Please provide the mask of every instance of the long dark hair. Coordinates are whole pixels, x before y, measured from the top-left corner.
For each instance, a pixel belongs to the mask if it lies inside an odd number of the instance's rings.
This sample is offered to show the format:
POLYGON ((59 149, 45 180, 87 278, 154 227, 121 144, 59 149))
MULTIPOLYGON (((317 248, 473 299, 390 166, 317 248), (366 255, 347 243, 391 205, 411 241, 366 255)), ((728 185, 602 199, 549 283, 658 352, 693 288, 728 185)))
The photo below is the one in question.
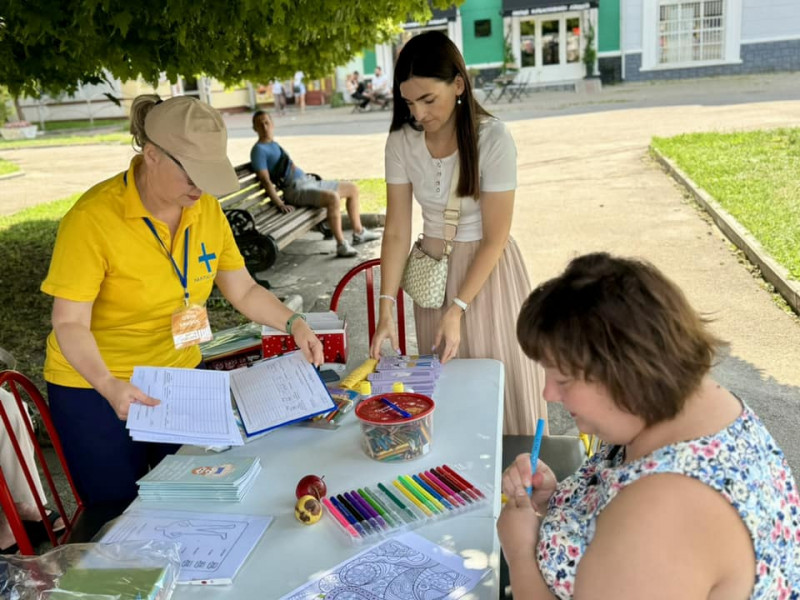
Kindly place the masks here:
POLYGON ((478 146, 478 130, 480 118, 492 116, 475 101, 472 91, 471 81, 462 56, 455 44, 445 35, 438 31, 431 31, 417 35, 407 42, 400 52, 394 71, 393 92, 393 115, 390 131, 396 131, 407 125, 419 131, 423 128, 414 121, 409 108, 400 94, 400 84, 415 76, 437 79, 451 84, 460 75, 464 82, 464 91, 461 97, 461 104, 456 104, 456 131, 460 170, 457 192, 460 197, 473 197, 477 200, 480 196, 480 178, 478 146))

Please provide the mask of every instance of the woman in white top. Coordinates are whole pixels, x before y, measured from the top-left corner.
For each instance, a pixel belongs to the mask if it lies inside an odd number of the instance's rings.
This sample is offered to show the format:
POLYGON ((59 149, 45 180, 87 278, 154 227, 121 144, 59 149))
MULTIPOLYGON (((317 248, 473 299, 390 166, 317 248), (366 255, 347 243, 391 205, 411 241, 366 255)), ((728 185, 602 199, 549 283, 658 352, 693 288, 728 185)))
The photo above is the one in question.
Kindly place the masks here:
POLYGON ((379 323, 371 344, 371 353, 376 359, 386 338, 397 348, 393 298, 399 288, 411 240, 412 200, 415 196, 422 207, 424 223, 423 250, 434 256, 440 256, 444 246, 444 214, 456 162, 459 167, 457 187, 461 210, 449 263, 445 302, 439 310, 414 307, 419 352, 438 351, 443 363, 454 357, 499 359, 505 364, 504 433, 533 434, 537 418, 546 418, 546 406, 542 397, 543 379, 540 368, 526 359, 515 340, 515 319, 531 287, 522 257, 510 234, 516 184, 516 147, 504 124, 493 117, 474 100, 464 61, 456 46, 441 32, 428 32, 414 37, 403 47, 394 70, 393 117, 386 148, 387 214, 381 256, 382 273, 379 323))
POLYGON ((304 72, 299 70, 295 72, 293 80, 293 90, 296 100, 301 112, 304 112, 305 106, 306 87, 303 82, 304 78, 304 72))

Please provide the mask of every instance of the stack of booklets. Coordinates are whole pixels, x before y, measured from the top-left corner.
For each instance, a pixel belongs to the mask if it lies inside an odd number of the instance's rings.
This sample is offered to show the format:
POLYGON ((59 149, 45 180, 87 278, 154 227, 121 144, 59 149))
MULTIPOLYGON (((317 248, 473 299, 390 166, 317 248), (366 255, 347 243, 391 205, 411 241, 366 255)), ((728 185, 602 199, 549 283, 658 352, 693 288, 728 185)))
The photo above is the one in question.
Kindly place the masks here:
POLYGON ((233 457, 221 455, 204 455, 200 456, 178 455, 168 455, 151 471, 137 482, 139 489, 139 497, 144 501, 216 501, 239 502, 252 487, 261 468, 259 457, 233 457))
POLYGON ((437 380, 441 372, 441 363, 436 355, 421 355, 417 356, 402 355, 398 356, 384 356, 379 360, 374 373, 369 374, 367 378, 372 383, 372 394, 380 394, 392 392, 395 383, 402 383, 405 391, 418 393, 430 396, 434 393, 437 380))

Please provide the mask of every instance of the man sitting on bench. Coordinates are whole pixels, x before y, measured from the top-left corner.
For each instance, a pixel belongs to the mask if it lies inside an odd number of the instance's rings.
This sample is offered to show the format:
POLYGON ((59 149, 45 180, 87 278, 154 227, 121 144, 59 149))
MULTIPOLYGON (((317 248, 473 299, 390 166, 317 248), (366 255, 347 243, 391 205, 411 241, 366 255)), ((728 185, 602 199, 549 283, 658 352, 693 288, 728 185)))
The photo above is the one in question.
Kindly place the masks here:
POLYGON ((251 163, 253 169, 273 204, 284 213, 292 212, 295 206, 326 207, 328 222, 332 233, 337 242, 337 255, 341 257, 351 257, 357 255, 357 251, 344 237, 342 230, 340 200, 343 196, 346 200, 346 208, 352 223, 353 229, 352 244, 356 245, 381 238, 380 234, 361 226, 357 185, 349 181, 318 180, 306 174, 292 162, 287 153, 273 138, 274 124, 268 112, 258 110, 253 117, 253 127, 259 137, 258 141, 251 150, 251 163), (282 190, 285 203, 278 194, 276 190, 282 190))

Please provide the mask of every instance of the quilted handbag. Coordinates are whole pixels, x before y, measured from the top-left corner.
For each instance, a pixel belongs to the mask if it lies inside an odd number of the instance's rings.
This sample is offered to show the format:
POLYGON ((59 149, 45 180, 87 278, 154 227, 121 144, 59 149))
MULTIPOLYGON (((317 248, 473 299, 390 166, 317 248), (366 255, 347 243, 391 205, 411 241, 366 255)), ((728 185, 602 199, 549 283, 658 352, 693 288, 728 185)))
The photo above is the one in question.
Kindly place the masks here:
POLYGON ((402 282, 402 288, 414 301, 417 305, 423 308, 440 308, 444 305, 448 270, 449 255, 452 248, 452 241, 456 234, 458 221, 460 213, 460 200, 457 195, 457 187, 459 171, 458 163, 456 163, 451 184, 449 199, 444 212, 445 225, 444 232, 445 247, 441 258, 435 258, 424 251, 420 240, 416 241, 410 252, 405 265, 402 282))
POLYGON ((448 255, 444 255, 439 259, 432 257, 423 250, 419 239, 412 248, 405 265, 402 283, 403 290, 413 299, 416 304, 423 308, 440 308, 444 305, 448 268, 448 255))

